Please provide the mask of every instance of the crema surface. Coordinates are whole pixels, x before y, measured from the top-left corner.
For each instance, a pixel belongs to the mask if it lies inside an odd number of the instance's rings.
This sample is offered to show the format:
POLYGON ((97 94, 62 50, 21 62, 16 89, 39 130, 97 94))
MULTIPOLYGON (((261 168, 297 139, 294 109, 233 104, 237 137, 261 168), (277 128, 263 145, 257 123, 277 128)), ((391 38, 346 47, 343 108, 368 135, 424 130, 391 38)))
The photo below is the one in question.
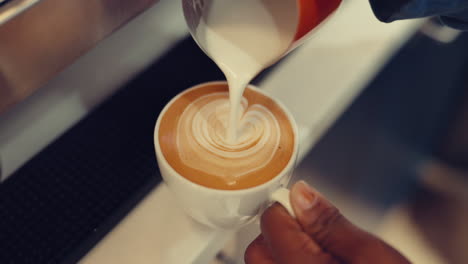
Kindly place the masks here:
POLYGON ((280 173, 290 160, 292 155, 295 141, 293 128, 287 116, 279 106, 272 100, 264 95, 249 88, 245 91, 238 116, 237 138, 234 142, 227 139, 227 132, 229 125, 230 104, 227 84, 217 83, 186 92, 177 97, 167 110, 161 120, 159 131, 159 141, 164 156, 171 166, 182 176, 195 183, 208 187, 218 189, 242 189, 252 187, 268 181, 280 173))

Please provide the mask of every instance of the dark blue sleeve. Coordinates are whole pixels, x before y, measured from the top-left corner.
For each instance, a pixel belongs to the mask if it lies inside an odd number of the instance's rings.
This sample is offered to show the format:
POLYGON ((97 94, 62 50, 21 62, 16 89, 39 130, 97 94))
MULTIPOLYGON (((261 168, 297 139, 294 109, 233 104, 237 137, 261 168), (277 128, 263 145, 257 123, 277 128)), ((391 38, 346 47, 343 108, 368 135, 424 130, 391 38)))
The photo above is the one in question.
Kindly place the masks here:
POLYGON ((435 16, 439 16, 442 22, 451 27, 463 30, 468 30, 468 0, 370 0, 371 5, 374 12, 378 19, 384 22, 391 22, 397 20, 435 16))

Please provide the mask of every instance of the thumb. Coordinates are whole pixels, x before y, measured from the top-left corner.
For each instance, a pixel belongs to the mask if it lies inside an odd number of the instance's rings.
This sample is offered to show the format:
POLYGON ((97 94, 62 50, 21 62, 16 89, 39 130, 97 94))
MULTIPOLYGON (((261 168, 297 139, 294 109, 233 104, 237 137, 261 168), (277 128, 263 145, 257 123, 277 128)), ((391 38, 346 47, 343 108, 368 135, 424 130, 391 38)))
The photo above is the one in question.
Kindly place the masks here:
POLYGON ((395 250, 376 237, 358 228, 346 219, 335 206, 334 206, 319 193, 303 181, 300 181, 292 187, 290 196, 292 205, 298 221, 304 231, 325 251, 347 263, 410 263, 395 250))

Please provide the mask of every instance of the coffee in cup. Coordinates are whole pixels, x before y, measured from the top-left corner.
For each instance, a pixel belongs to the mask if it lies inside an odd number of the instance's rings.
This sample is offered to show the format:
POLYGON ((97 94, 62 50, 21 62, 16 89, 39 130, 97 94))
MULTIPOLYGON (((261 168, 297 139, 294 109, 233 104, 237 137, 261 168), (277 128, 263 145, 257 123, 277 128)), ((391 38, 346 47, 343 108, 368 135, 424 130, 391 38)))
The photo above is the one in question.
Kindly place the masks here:
POLYGON ((293 155, 295 140, 295 136, 290 119, 280 106, 269 97, 259 91, 252 88, 247 88, 244 93, 238 117, 239 123, 236 142, 227 141, 227 133, 230 107, 228 87, 226 83, 218 82, 208 84, 198 88, 185 91, 174 99, 161 118, 158 139, 163 155, 171 167, 182 176, 192 182, 209 188, 225 190, 238 190, 254 187, 269 181, 280 173, 287 165, 293 155))
POLYGON ((260 211, 273 201, 281 203, 294 216, 289 200, 289 191, 285 188, 291 178, 298 152, 298 133, 295 121, 286 108, 278 101, 257 88, 250 86, 246 89, 238 115, 239 124, 235 142, 226 139, 227 120, 230 111, 227 82, 211 82, 198 85, 186 90, 171 100, 161 112, 155 127, 154 140, 157 160, 162 177, 177 201, 186 213, 198 222, 213 228, 229 229, 238 228, 252 221, 260 211))

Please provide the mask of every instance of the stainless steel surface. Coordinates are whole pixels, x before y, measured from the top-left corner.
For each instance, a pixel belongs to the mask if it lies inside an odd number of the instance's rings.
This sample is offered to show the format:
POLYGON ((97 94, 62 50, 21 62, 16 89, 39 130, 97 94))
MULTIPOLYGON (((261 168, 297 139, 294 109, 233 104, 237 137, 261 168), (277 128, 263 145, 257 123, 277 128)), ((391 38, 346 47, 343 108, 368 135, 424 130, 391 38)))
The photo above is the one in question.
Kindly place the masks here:
POLYGON ((40 1, 42 0, 0 0, 0 25, 15 17, 17 15, 29 8, 40 1))
MULTIPOLYGON (((130 1, 120 0, 42 0, 28 9, 24 8, 22 12, 0 26, 0 114, 16 103, 24 99, 44 84, 64 68, 86 52, 98 42, 136 15, 159 1, 157 0, 134 0, 130 1)), ((13 0, 0 9, 0 14, 13 10, 11 5, 15 2, 20 3, 29 1, 13 0)), ((97 75, 99 69, 95 69, 97 75)))

